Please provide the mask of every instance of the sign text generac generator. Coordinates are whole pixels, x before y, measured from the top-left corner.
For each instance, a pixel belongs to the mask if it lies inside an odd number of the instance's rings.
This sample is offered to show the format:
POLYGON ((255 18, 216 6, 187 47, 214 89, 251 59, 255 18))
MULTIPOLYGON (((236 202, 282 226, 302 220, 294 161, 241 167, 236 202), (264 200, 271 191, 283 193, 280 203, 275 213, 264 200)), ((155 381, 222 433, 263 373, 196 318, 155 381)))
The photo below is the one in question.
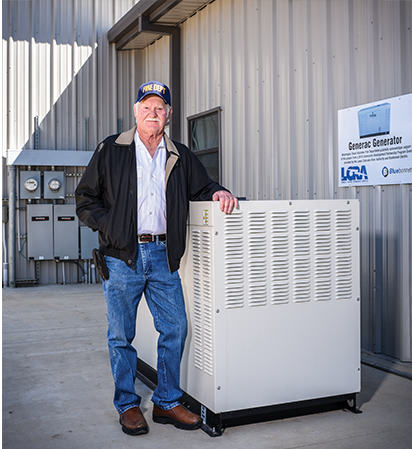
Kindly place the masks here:
MULTIPOLYGON (((194 202, 190 204, 187 250, 180 270, 185 296, 189 325, 189 331, 181 368, 181 386, 185 393, 183 403, 203 417, 203 429, 212 435, 220 435, 225 427, 283 417, 302 412, 346 407, 356 412, 356 393, 360 391, 360 329, 359 200, 306 200, 302 201, 241 201, 238 209, 228 216, 220 211, 218 202, 194 202)), ((139 309, 135 343, 139 358, 138 367, 141 378, 156 383, 157 335, 146 303, 142 300, 139 309)))

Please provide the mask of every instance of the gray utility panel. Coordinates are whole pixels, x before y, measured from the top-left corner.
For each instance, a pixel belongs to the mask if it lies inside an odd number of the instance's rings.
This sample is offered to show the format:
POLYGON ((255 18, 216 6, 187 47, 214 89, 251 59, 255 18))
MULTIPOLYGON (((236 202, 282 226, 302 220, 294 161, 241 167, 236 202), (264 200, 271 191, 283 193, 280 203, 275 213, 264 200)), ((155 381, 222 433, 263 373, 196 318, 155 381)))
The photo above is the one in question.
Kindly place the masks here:
POLYGON ((78 228, 78 220, 75 211, 75 205, 64 205, 37 204, 33 205, 27 205, 27 240, 28 256, 29 260, 77 260, 79 257, 78 228))
POLYGON ((79 259, 78 224, 78 219, 75 212, 75 205, 54 205, 54 258, 60 260, 79 259))
POLYGON ((33 205, 27 204, 27 242, 28 260, 49 260, 53 259, 53 205, 49 204, 37 204, 33 205))
POLYGON ((93 231, 89 228, 85 226, 80 226, 80 237, 81 259, 83 260, 92 259, 92 250, 99 247, 98 238, 98 233, 93 231))
POLYGON ((41 171, 20 171, 20 199, 41 199, 41 171))

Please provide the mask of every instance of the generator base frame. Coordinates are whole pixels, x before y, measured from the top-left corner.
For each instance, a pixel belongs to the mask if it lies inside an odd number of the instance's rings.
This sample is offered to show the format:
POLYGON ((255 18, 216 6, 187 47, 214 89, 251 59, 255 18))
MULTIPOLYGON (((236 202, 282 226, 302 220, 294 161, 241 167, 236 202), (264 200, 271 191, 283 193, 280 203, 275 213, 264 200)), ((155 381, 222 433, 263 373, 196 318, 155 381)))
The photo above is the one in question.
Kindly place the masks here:
MULTIPOLYGON (((226 428, 233 427, 255 423, 265 422, 294 417, 345 409, 357 414, 362 413, 362 411, 356 407, 356 393, 335 396, 275 405, 218 413, 214 413, 184 391, 180 403, 189 410, 201 416, 202 420, 201 429, 211 437, 215 437, 222 436, 226 428)), ((140 381, 153 390, 157 387, 157 371, 138 357, 137 370, 137 376, 140 381)))

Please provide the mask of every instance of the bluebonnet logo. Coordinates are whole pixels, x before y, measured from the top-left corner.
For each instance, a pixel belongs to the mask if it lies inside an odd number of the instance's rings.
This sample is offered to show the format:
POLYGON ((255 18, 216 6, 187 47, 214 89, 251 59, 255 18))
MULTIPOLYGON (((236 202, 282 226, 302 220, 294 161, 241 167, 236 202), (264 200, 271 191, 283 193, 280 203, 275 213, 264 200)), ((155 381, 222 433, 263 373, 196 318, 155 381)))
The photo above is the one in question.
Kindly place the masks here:
POLYGON ((368 177, 367 170, 365 165, 361 165, 363 166, 351 166, 346 169, 346 173, 344 167, 341 167, 341 178, 342 182, 351 181, 368 181, 368 177))
POLYGON ((397 175, 408 174, 412 173, 412 167, 394 168, 389 168, 385 166, 385 167, 382 168, 382 174, 385 178, 386 177, 390 175, 397 175))

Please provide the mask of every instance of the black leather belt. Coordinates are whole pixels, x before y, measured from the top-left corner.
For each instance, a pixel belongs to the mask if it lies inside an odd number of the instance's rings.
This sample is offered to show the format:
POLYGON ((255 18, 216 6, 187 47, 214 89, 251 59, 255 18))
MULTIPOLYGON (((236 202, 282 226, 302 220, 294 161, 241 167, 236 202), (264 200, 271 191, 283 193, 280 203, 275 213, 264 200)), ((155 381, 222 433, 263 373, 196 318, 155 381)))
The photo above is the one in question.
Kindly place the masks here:
POLYGON ((142 234, 137 236, 137 242, 140 243, 144 243, 160 241, 166 241, 166 234, 157 235, 147 234, 142 234))

